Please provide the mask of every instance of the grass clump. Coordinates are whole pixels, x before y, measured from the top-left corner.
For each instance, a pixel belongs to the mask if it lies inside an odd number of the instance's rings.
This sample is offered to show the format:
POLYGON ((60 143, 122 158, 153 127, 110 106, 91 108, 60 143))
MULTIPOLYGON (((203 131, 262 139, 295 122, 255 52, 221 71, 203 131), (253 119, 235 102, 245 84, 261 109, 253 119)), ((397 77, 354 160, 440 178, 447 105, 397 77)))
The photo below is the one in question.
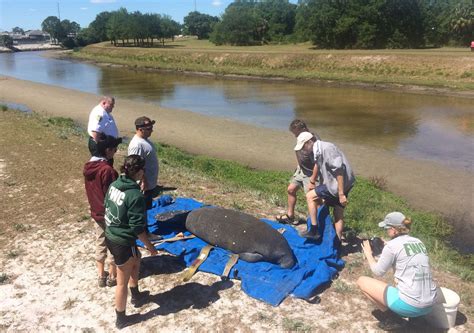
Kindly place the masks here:
POLYGON ((31 226, 25 225, 21 223, 17 223, 14 225, 14 229, 19 232, 25 232, 29 230, 30 228, 31 230, 31 226))
POLYGON ((8 250, 7 256, 8 258, 13 259, 19 256, 20 254, 20 252, 16 250, 10 250, 9 252, 8 250))
POLYGON ((339 279, 333 282, 332 286, 337 293, 346 294, 352 292, 353 288, 350 285, 339 279))
POLYGON ((2 111, 7 111, 8 109, 9 108, 5 105, 1 105, 0 107, 2 111))
POLYGON ((312 331, 312 327, 309 325, 305 324, 303 320, 299 318, 293 319, 288 318, 284 318, 282 324, 283 327, 285 331, 296 332, 308 332, 312 331))
POLYGON ((8 282, 9 278, 9 276, 5 273, 0 273, 0 284, 4 284, 8 282))
POLYGON ((58 130, 58 134, 61 139, 66 140, 70 136, 85 136, 84 130, 77 124, 76 124, 74 120, 70 118, 60 117, 48 117, 44 123, 45 126, 53 126, 58 130))

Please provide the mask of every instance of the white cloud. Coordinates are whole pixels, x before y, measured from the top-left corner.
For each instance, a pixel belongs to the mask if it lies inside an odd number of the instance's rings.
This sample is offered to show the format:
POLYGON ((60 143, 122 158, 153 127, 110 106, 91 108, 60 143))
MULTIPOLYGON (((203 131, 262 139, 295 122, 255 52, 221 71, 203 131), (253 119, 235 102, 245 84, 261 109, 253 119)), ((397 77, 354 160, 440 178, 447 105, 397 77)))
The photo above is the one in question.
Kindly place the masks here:
POLYGON ((31 12, 35 12, 37 10, 33 8, 29 8, 30 13, 31 12))
POLYGON ((80 10, 86 10, 89 8, 87 7, 80 7, 80 10))
POLYGON ((222 5, 222 2, 219 0, 213 0, 212 3, 212 5, 217 7, 222 5))
POLYGON ((115 0, 90 0, 90 3, 96 4, 105 3, 113 3, 117 1, 115 0))

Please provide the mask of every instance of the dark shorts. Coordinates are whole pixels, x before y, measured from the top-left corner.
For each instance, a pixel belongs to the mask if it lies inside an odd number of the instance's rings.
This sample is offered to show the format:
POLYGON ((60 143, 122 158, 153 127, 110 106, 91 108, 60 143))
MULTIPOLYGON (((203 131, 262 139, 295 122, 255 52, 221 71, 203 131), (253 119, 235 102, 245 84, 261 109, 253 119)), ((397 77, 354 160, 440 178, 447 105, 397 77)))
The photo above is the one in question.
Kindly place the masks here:
POLYGON ((113 255, 116 266, 122 266, 132 257, 140 258, 141 254, 136 245, 130 246, 126 246, 115 243, 106 238, 106 243, 107 247, 112 255, 113 255))
MULTIPOLYGON (((323 184, 323 185, 316 186, 315 191, 318 197, 324 199, 325 204, 329 206, 334 208, 334 210, 333 214, 335 218, 336 222, 344 218, 344 211, 345 207, 340 203, 339 198, 334 196, 328 191, 327 186, 323 184)), ((348 195, 350 190, 349 188, 349 192, 345 193, 346 198, 348 198, 348 195)))
MULTIPOLYGON (((341 204, 339 200, 339 197, 336 197, 329 192, 326 185, 320 185, 315 188, 315 191, 318 197, 324 199, 325 203, 330 206, 334 207, 338 206, 344 208, 341 204)), ((345 193, 345 196, 348 197, 348 193, 345 193)))

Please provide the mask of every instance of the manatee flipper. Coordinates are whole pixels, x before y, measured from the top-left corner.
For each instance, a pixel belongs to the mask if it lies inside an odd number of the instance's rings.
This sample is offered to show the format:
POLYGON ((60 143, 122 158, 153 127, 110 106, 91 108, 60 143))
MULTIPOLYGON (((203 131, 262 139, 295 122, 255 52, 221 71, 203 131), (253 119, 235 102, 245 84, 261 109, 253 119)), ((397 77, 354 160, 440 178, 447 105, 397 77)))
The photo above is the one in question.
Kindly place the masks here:
POLYGON ((212 245, 206 245, 206 246, 202 248, 198 256, 193 262, 189 268, 183 273, 182 277, 184 282, 188 282, 197 270, 200 265, 206 260, 208 256, 210 251, 214 248, 212 245))
POLYGON ((264 260, 264 256, 258 253, 254 253, 244 252, 245 253, 240 253, 239 255, 242 260, 249 262, 255 262, 262 261, 264 260))
POLYGON ((181 218, 185 219, 188 213, 189 215, 190 211, 191 210, 173 210, 175 211, 170 211, 162 213, 155 215, 155 220, 161 222, 162 222, 173 219, 174 218, 181 218))
POLYGON ((224 281, 228 280, 230 271, 233 267, 238 261, 239 257, 239 254, 231 254, 231 255, 228 261, 227 262, 223 272, 221 276, 221 280, 224 281))
POLYGON ((184 240, 191 239, 197 237, 194 235, 190 235, 186 236, 178 234, 176 236, 164 239, 161 239, 156 241, 152 241, 150 242, 154 245, 158 245, 164 243, 179 241, 184 240))

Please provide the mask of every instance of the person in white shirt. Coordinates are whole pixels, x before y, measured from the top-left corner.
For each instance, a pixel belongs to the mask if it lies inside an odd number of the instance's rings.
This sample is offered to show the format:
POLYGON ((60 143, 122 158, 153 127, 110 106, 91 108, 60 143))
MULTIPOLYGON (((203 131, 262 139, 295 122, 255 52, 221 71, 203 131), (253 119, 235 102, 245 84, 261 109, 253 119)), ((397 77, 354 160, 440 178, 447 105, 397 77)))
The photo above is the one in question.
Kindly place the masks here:
POLYGON ((88 147, 91 154, 93 157, 97 152, 97 144, 99 137, 100 133, 111 136, 115 138, 119 138, 119 132, 112 114, 111 114, 115 105, 115 101, 114 97, 108 96, 103 96, 98 105, 94 107, 90 113, 89 117, 88 126, 87 130, 89 135, 89 140, 88 147))
MULTIPOLYGON (((394 271, 395 286, 389 285, 383 281, 365 276, 360 277, 357 282, 360 289, 385 315, 385 321, 394 323, 402 317, 417 317, 430 313, 435 302, 437 288, 432 277, 427 250, 422 241, 408 234, 411 226, 412 221, 399 212, 393 212, 386 215, 385 220, 379 223, 379 227, 384 228, 391 240, 386 243, 383 249, 378 261, 374 259, 371 246, 368 240, 363 241, 363 251, 372 271, 375 276, 381 277, 392 267, 394 271), (395 315, 387 311, 389 308, 395 315)), ((387 323, 382 322, 378 325, 383 328, 387 323)))

